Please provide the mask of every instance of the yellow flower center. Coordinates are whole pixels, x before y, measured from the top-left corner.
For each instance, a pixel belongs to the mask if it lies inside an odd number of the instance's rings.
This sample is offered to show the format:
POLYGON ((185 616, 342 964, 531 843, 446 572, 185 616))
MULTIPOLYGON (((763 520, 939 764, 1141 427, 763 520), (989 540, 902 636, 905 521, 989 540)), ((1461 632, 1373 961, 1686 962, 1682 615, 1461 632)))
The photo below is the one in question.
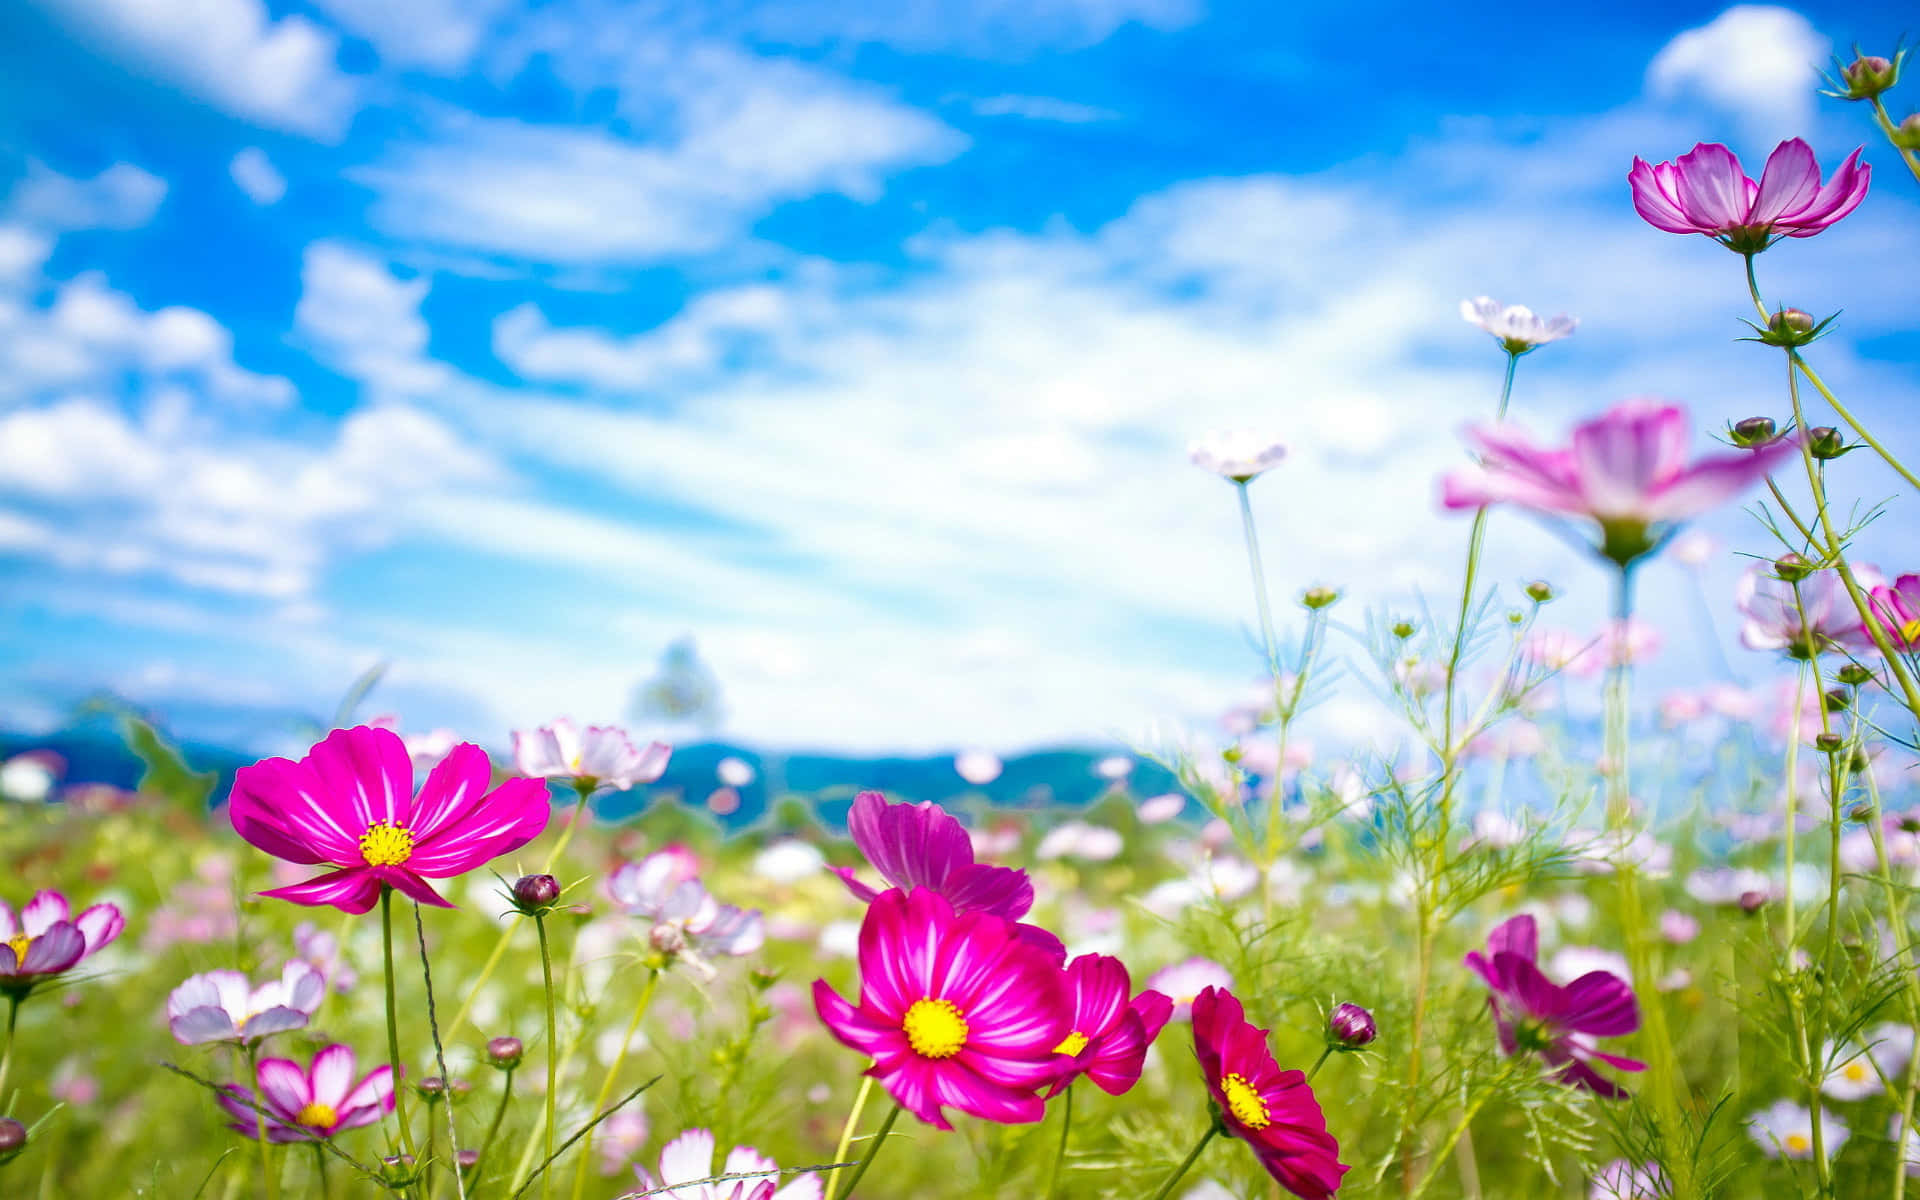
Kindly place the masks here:
POLYGON ((1899 633, 1902 641, 1909 645, 1920 643, 1920 618, 1904 623, 1900 628, 1899 633))
POLYGON ((965 1044, 969 1030, 963 1014, 953 1002, 942 999, 924 998, 913 1002, 903 1020, 903 1029, 913 1050, 925 1058, 946 1059, 958 1054, 965 1044))
POLYGON ((16 964, 23 962, 33 939, 23 933, 17 933, 5 941, 6 945, 10 946, 15 954, 16 964))
POLYGON ((1842 1076, 1850 1082, 1857 1083, 1865 1082, 1868 1078, 1869 1074, 1866 1064, 1861 1060, 1856 1059, 1842 1067, 1842 1076))
POLYGON ((1056 1047, 1055 1053, 1073 1056, 1077 1056, 1088 1046, 1090 1038, 1077 1030, 1069 1033, 1060 1045, 1056 1047))
POLYGON ((316 1102, 307 1104, 296 1114, 295 1121, 299 1125, 318 1130, 329 1130, 337 1123, 338 1117, 334 1109, 328 1105, 316 1102))
POLYGON ((1811 1142, 1808 1136, 1797 1132, 1788 1134, 1781 1142, 1788 1153, 1796 1156, 1807 1155, 1811 1149, 1811 1142))
POLYGON ((1226 1097, 1228 1108, 1235 1119, 1250 1129, 1258 1130, 1266 1128, 1271 1122, 1267 1105, 1256 1089, 1242 1076, 1236 1073, 1226 1075, 1222 1081, 1222 1089, 1226 1097))
POLYGON ((360 838, 359 849, 367 866, 398 866, 408 861, 413 854, 414 838, 410 830, 383 820, 370 825, 360 838))

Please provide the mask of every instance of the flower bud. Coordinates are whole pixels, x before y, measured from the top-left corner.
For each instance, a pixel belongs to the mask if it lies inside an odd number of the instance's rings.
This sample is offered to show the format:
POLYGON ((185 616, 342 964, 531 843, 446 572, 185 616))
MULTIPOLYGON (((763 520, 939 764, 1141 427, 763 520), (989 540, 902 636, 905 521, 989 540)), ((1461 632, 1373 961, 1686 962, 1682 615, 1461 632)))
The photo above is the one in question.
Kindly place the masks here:
POLYGON ((1764 891, 1756 890, 1741 892, 1738 901, 1739 907, 1747 914, 1754 914, 1766 905, 1768 897, 1764 891))
POLYGON ((1525 594, 1537 604, 1544 604, 1555 598, 1555 592, 1551 584, 1543 580, 1534 580, 1525 585, 1525 594))
POLYGON ((420 1080, 415 1086, 416 1092, 430 1104, 435 1103, 444 1098, 447 1090, 445 1079, 439 1076, 428 1076, 420 1080))
POLYGON ((19 1121, 10 1117, 2 1117, 0 1121, 0 1162, 5 1162, 21 1152, 27 1144, 28 1132, 25 1126, 19 1121))
POLYGON ((462 1149, 457 1152, 456 1157, 457 1166, 463 1173, 468 1172, 478 1165, 480 1156, 478 1151, 473 1149, 462 1149))
POLYGON ((1230 764, 1237 764, 1244 758, 1244 750, 1238 744, 1229 746, 1222 750, 1221 756, 1224 761, 1230 764))
POLYGON ((1906 150, 1920 150, 1920 113, 1914 113, 1906 117, 1898 124, 1890 135, 1890 139, 1898 148, 1906 150))
POLYGON ((1735 445, 1742 447, 1753 447, 1768 444, 1777 437, 1777 424, 1770 418, 1762 416, 1755 416, 1739 420, 1731 426, 1730 435, 1735 445))
POLYGON ((1837 458, 1847 450, 1843 437, 1835 427, 1811 427, 1807 430, 1808 448, 1815 459, 1828 460, 1837 458))
POLYGON ((1335 589, 1324 587, 1314 587, 1306 590, 1301 597, 1301 603, 1310 610, 1321 610, 1334 604, 1340 597, 1340 593, 1335 589))
POLYGON ((1857 687, 1869 682, 1874 678, 1871 670, 1856 662, 1849 662, 1840 668, 1837 674, 1837 678, 1840 683, 1850 686, 1857 687))
POLYGON ((1825 753, 1831 754, 1839 751, 1845 745, 1845 739, 1839 734, 1828 732, 1823 732, 1815 736, 1814 743, 1816 748, 1825 753))
POLYGON ((1848 691, 1839 687, 1825 692, 1822 697, 1822 707, 1829 713, 1839 713, 1847 710, 1850 705, 1851 697, 1848 691))
POLYGON ((1790 552, 1774 560, 1773 566, 1776 578, 1791 583, 1803 581, 1818 569, 1803 556, 1794 552, 1790 552))
POLYGON ((1332 1040, 1340 1046, 1355 1048, 1363 1047, 1374 1041, 1377 1034, 1377 1027, 1371 1012, 1356 1004, 1345 1002, 1336 1006, 1328 1017, 1328 1033, 1332 1040))
POLYGON ((1394 623, 1389 630, 1396 639, 1404 641, 1411 637, 1415 631, 1415 627, 1408 621, 1402 620, 1394 623))
POLYGON ((512 897, 515 907, 527 915, 541 914, 552 908, 560 896, 560 889, 556 879, 552 875, 541 874, 524 876, 515 882, 512 889, 512 897))
POLYGON ((1871 822, 1875 815, 1875 810, 1872 804, 1863 802, 1855 805, 1850 808, 1847 814, 1849 820, 1858 824, 1865 824, 1871 822))
POLYGON ((402 1153, 381 1158, 380 1176, 387 1186, 397 1192, 404 1191, 412 1187, 416 1181, 415 1161, 412 1155, 402 1153))
POLYGON ((1840 69, 1841 81, 1846 89, 1845 98, 1851 100, 1872 99, 1893 87, 1898 78, 1898 68, 1895 62, 1877 55, 1862 55, 1840 69))
POLYGON ((1783 307, 1768 318, 1765 328, 1756 328, 1759 335, 1758 340, 1768 345, 1791 348, 1810 344, 1822 334, 1826 323, 1818 322, 1810 314, 1797 308, 1783 307))
POLYGON ((524 1055, 524 1046, 518 1038, 510 1036, 492 1038, 486 1045, 486 1052, 489 1063, 499 1069, 510 1070, 518 1066, 524 1055))

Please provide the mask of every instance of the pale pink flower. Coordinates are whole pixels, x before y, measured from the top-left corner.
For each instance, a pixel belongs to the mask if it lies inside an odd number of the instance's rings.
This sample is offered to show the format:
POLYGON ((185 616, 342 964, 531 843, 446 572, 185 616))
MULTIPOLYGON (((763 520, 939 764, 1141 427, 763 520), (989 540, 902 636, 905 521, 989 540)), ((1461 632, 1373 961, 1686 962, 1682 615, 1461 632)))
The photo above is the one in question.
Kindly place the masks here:
POLYGON ((1284 444, 1268 436, 1248 431, 1228 431, 1210 434, 1191 443, 1188 456, 1195 465, 1237 483, 1245 483, 1280 464, 1288 452, 1284 444))
POLYGON ((1628 178, 1636 211, 1654 227, 1676 234, 1704 234, 1747 256, 1762 251, 1782 236, 1804 238, 1820 232, 1855 210, 1868 190, 1871 166, 1859 162, 1860 148, 1846 159, 1825 186, 1813 152, 1805 141, 1795 138, 1781 143, 1772 153, 1758 182, 1746 177, 1737 157, 1723 145, 1705 142, 1674 161, 1650 164, 1636 156, 1628 178))
POLYGON ((990 752, 978 749, 963 751, 954 757, 954 769, 964 782, 979 788, 991 783, 1001 775, 1003 768, 1001 760, 990 752))
POLYGON ((659 780, 667 766, 672 748, 658 741, 636 749, 625 731, 616 727, 591 726, 581 732, 568 718, 560 718, 551 725, 531 731, 515 731, 513 735, 515 765, 520 773, 534 778, 570 778, 587 787, 606 786, 618 791, 659 780))
POLYGON ((1462 300, 1460 307, 1462 318, 1493 336, 1507 352, 1516 356, 1527 353, 1539 346, 1571 336, 1579 323, 1575 318, 1562 314, 1545 321, 1526 306, 1517 305, 1501 306, 1489 297, 1481 296, 1471 300, 1462 300))
POLYGON ((1161 969, 1147 981, 1148 988, 1168 996, 1173 1002, 1172 1021, 1190 1021, 1194 999, 1209 986, 1227 990, 1233 985, 1230 973, 1218 963, 1202 957, 1194 957, 1161 969))
POLYGON ((1629 617, 1626 621, 1612 620, 1604 625, 1597 642, 1604 663, 1611 666, 1629 666, 1644 663, 1656 656, 1664 644, 1664 636, 1658 628, 1636 617, 1629 617))
MULTIPOLYGON (((1818 570, 1796 584, 1779 579, 1769 564, 1757 564, 1745 571, 1737 584, 1736 602, 1745 619, 1741 631, 1741 643, 1749 649, 1780 652, 1802 661, 1818 653, 1868 650, 1873 645, 1836 570, 1818 570)), ((1878 571, 1867 564, 1856 564, 1853 568, 1863 590, 1871 590, 1883 582, 1878 571)))
POLYGON ((1142 801, 1136 809, 1136 817, 1144 824, 1160 824, 1175 819, 1186 808, 1187 796, 1177 792, 1159 794, 1142 801))

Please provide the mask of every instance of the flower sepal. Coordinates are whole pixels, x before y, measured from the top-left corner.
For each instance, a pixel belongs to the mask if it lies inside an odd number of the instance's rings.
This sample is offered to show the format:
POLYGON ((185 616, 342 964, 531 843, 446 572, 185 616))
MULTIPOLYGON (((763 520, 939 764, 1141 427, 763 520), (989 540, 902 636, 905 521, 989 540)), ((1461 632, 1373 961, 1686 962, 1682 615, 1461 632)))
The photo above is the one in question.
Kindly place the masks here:
POLYGON ((1776 347, 1792 349, 1808 345, 1824 336, 1839 314, 1834 314, 1816 322, 1811 316, 1802 310, 1784 307, 1775 312, 1764 326, 1748 321, 1741 322, 1754 331, 1755 336, 1737 339, 1776 347))

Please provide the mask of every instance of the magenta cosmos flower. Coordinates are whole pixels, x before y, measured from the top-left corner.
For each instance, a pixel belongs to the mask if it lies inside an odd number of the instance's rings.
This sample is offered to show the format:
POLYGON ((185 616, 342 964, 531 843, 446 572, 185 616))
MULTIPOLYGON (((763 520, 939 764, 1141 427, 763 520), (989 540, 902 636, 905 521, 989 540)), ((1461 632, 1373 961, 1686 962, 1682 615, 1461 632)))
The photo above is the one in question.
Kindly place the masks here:
POLYGON ((1770 156, 1758 183, 1745 175, 1737 157, 1723 145, 1705 142, 1672 162, 1650 164, 1636 156, 1628 178, 1636 211, 1654 227, 1676 234, 1703 234, 1742 254, 1758 253, 1783 236, 1808 238, 1842 219, 1856 208, 1868 190, 1871 166, 1859 162, 1860 148, 1847 158, 1824 187, 1814 154, 1806 142, 1797 138, 1781 143, 1770 156))
POLYGON ((516 768, 529 777, 573 779, 590 791, 602 784, 620 791, 660 779, 671 757, 671 746, 655 741, 642 748, 635 747, 626 732, 620 728, 591 726, 581 732, 568 718, 557 719, 552 725, 532 731, 514 731, 513 748, 516 768))
POLYGON ((1533 916, 1521 915, 1504 922, 1490 933, 1487 953, 1470 952, 1464 962, 1485 980, 1502 1050, 1507 1055, 1535 1052, 1566 1083, 1587 1089, 1604 1098, 1622 1098, 1628 1093, 1593 1069, 1590 1062, 1597 1060, 1626 1071, 1644 1070, 1642 1062, 1597 1051, 1594 1038, 1629 1035, 1639 1027, 1637 1002, 1629 983, 1604 969, 1587 972, 1564 987, 1555 984, 1539 970, 1537 929, 1533 916))
POLYGON ((1893 649, 1907 651, 1920 650, 1920 574, 1900 575, 1892 586, 1872 586, 1870 593, 1870 608, 1893 649))
POLYGON ((395 1107, 390 1066, 382 1065, 355 1082, 355 1055, 349 1046, 333 1043, 315 1054, 309 1071, 288 1059, 271 1058, 259 1061, 256 1077, 265 1114, 256 1113, 254 1091, 236 1082, 224 1085, 218 1101, 234 1119, 229 1128, 248 1137, 257 1137, 262 1122, 269 1142, 284 1143, 330 1138, 342 1130, 372 1124, 395 1107))
POLYGON ((895 889, 882 894, 870 904, 860 935, 861 990, 858 1006, 846 1002, 822 979, 814 983, 815 1010, 837 1039, 875 1060, 868 1071, 902 1107, 936 1128, 951 1129, 942 1108, 949 1107, 995 1123, 1025 1123, 1040 1120, 1045 1108, 1036 1090, 1055 1081, 1070 1062, 1057 1050, 1072 1032, 1063 972, 1049 955, 1021 938, 1013 923, 985 911, 958 912, 947 900, 925 887, 908 894, 895 889))
POLYGON ((420 903, 451 907, 425 880, 457 876, 528 843, 545 829, 551 812, 547 789, 539 779, 510 780, 489 792, 493 768, 484 750, 467 742, 457 746, 429 773, 417 796, 413 789, 413 764, 400 737, 390 730, 364 726, 332 732, 299 761, 268 758, 237 772, 229 808, 231 822, 246 842, 293 864, 331 864, 338 869, 307 881, 262 893, 306 905, 332 905, 352 914, 368 912, 388 885, 420 903))
POLYGON ((1589 518, 1599 525, 1598 553, 1623 566, 1659 549, 1684 521, 1722 505, 1765 477, 1777 462, 1797 449, 1788 437, 1757 447, 1687 461, 1688 420, 1681 407, 1630 399, 1575 428, 1570 448, 1553 450, 1536 447, 1525 433, 1513 425, 1485 426, 1468 431, 1481 456, 1480 465, 1450 475, 1444 480, 1442 501, 1448 509, 1474 509, 1505 502, 1543 514, 1589 518))
POLYGON ((1301 1070, 1280 1070, 1268 1046, 1268 1031, 1247 1023, 1241 1003, 1225 989, 1208 987, 1194 1000, 1192 1013, 1195 1049, 1207 1087, 1217 1107, 1222 1131, 1247 1143, 1266 1170, 1281 1185, 1304 1200, 1330 1200, 1349 1167, 1339 1162, 1339 1143, 1327 1130, 1323 1113, 1301 1070))
MULTIPOLYGON (((1025 871, 975 862, 973 844, 963 825, 936 803, 889 803, 879 791, 858 792, 848 815, 849 832, 856 846, 890 886, 905 891, 923 887, 943 897, 957 912, 982 911, 1015 923, 1028 913, 1034 903, 1034 889, 1025 871)), ((1018 924, 1019 935, 1055 955, 1056 963, 1065 963, 1065 950, 1056 935, 1035 925, 1018 924)), ((856 898, 870 903, 882 893, 860 881, 852 868, 833 868, 856 898)))
MULTIPOLYGON (((1794 659, 1804 660, 1822 652, 1866 650, 1873 645, 1836 570, 1820 570, 1806 577, 1796 585, 1780 579, 1769 564, 1756 564, 1743 574, 1737 585, 1736 602, 1744 617, 1740 642, 1749 649, 1779 651, 1794 659)), ((1873 589, 1882 580, 1877 570, 1860 563, 1853 568, 1862 588, 1873 589)))
POLYGON ((1111 1095, 1120 1095, 1131 1089, 1140 1077, 1147 1049, 1173 1015, 1173 1000, 1158 991, 1147 990, 1130 999, 1130 975, 1122 962, 1110 956, 1092 954, 1076 957, 1065 969, 1071 1030, 1057 1050, 1073 1058, 1048 1095, 1050 1099, 1083 1075, 1111 1095))
POLYGON ((118 907, 107 902, 93 905, 73 919, 67 898, 59 891, 41 890, 16 916, 10 905, 0 901, 0 992, 19 999, 53 976, 61 975, 117 938, 124 928, 125 920, 118 907))

